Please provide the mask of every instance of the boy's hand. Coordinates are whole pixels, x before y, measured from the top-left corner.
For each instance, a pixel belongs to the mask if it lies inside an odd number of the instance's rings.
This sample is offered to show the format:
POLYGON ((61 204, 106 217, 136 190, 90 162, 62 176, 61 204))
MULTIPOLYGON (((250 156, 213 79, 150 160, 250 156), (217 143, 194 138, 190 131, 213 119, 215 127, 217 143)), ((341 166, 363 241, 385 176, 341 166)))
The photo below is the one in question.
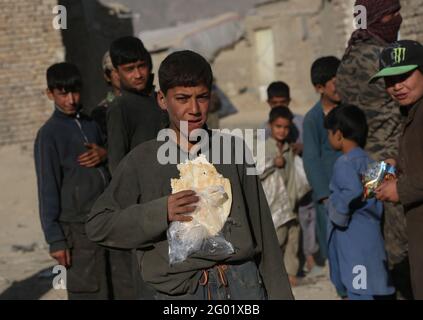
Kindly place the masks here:
POLYGON ((397 180, 391 180, 385 182, 377 189, 376 190, 376 198, 381 201, 386 201, 394 203, 399 203, 400 201, 397 188, 397 180))
POLYGON ((168 221, 171 222, 175 221, 186 222, 190 222, 193 218, 190 216, 183 215, 188 214, 194 212, 197 207, 193 205, 199 202, 199 198, 194 191, 183 191, 175 194, 170 195, 168 198, 168 221))
POLYGON ((322 205, 327 206, 329 199, 330 198, 327 197, 323 198, 319 200, 318 201, 319 204, 324 204, 322 205))
POLYGON ((54 252, 50 253, 50 256, 56 260, 59 264, 67 268, 71 266, 71 257, 70 252, 67 248, 66 250, 61 250, 54 252))
POLYGON ((107 156, 107 150, 93 143, 86 143, 85 145, 89 150, 78 157, 78 161, 80 165, 89 168, 95 167, 96 166, 105 160, 107 156))
POLYGON ((285 165, 285 160, 283 156, 279 156, 274 159, 274 165, 278 168, 283 168, 285 165))
POLYGON ((279 141, 277 143, 278 150, 279 148, 280 153, 282 153, 284 145, 285 144, 279 141))
POLYGON ((291 146, 294 153, 294 154, 299 155, 301 155, 303 152, 303 148, 304 148, 303 144, 299 143, 293 143, 291 146))

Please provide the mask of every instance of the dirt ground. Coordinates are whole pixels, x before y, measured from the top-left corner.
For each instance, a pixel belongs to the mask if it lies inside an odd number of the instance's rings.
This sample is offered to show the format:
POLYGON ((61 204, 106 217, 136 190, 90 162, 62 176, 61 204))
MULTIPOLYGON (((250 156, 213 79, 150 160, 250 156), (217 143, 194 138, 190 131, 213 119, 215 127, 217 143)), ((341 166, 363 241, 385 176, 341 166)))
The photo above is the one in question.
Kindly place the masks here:
MULTIPOLYGON (((0 195, 0 299, 28 299, 32 300, 43 299, 67 299, 66 291, 52 289, 52 269, 54 262, 49 256, 41 229, 38 214, 38 205, 34 167, 31 151, 24 151, 18 146, 5 146, 0 148, 0 184, 2 188, 0 195)), ((337 299, 336 293, 329 282, 327 269, 322 277, 305 278, 306 284, 293 289, 296 299, 305 300, 337 299)), ((231 128, 237 127, 246 128, 253 128, 265 121, 267 109, 260 111, 247 111, 223 120, 221 126, 231 128)))

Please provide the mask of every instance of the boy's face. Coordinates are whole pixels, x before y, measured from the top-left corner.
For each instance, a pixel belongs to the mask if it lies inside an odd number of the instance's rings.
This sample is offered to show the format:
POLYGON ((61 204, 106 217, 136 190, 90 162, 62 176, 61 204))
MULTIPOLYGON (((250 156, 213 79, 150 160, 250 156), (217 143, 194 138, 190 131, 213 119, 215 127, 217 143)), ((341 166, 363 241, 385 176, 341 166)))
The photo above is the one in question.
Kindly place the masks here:
POLYGON ((338 151, 342 149, 342 133, 338 130, 335 132, 331 131, 333 130, 328 130, 328 139, 330 144, 334 150, 338 151))
POLYGON ((279 96, 281 97, 273 97, 268 99, 267 101, 269 105, 271 108, 280 107, 289 107, 290 102, 292 101, 289 99, 291 98, 279 96))
POLYGON ((146 61, 139 61, 132 63, 125 64, 118 66, 117 70, 120 81, 122 87, 130 90, 141 91, 145 89, 147 85, 150 73, 150 69, 146 61))
POLYGON ((393 99, 398 102, 402 106, 409 106, 413 105, 423 97, 423 74, 418 70, 413 71, 404 75, 389 77, 385 77, 385 83, 386 89, 393 99))
POLYGON ((202 128, 207 120, 207 116, 210 100, 210 90, 204 85, 199 85, 194 87, 181 87, 181 86, 172 88, 167 91, 166 95, 161 91, 159 92, 158 97, 159 104, 161 108, 168 111, 171 127, 172 128, 180 132, 180 121, 188 121, 188 135, 194 130, 202 128))
POLYGON ((77 112, 80 101, 80 92, 65 92, 64 90, 54 89, 53 90, 47 89, 47 95, 50 100, 54 101, 55 104, 66 114, 67 114, 71 115, 76 113, 77 112))
POLYGON ((111 69, 109 75, 110 73, 110 77, 108 74, 104 73, 104 77, 105 79, 114 89, 119 90, 120 90, 121 85, 120 83, 120 79, 118 71, 115 69, 111 69))
POLYGON ((280 141, 285 141, 287 138, 290 132, 291 121, 287 119, 280 117, 270 123, 271 135, 275 140, 280 141))
POLYGON ((336 89, 336 77, 335 77, 329 81, 324 85, 317 85, 316 88, 317 92, 332 103, 337 104, 341 102, 341 98, 338 93, 336 89))

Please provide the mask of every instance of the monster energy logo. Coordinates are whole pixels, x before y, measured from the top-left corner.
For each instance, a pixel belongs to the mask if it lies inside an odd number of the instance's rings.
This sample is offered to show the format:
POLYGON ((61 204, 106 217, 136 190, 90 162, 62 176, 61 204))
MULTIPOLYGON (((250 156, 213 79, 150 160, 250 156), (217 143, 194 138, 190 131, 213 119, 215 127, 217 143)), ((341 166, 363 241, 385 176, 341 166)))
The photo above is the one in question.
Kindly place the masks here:
POLYGON ((396 64, 400 63, 404 61, 406 57, 406 48, 402 48, 400 47, 398 48, 394 48, 393 53, 393 60, 394 60, 396 64))

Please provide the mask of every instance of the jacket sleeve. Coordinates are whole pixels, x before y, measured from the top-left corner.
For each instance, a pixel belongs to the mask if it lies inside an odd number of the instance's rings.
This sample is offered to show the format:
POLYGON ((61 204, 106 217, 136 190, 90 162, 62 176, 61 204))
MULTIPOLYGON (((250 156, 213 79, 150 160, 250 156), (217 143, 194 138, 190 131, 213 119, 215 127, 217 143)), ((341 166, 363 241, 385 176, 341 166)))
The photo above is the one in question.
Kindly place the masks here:
POLYGON ((316 201, 319 201, 329 196, 329 182, 323 171, 323 164, 321 158, 321 154, 320 147, 321 143, 317 126, 310 116, 306 116, 304 120, 303 129, 304 148, 303 157, 304 168, 310 184, 313 190, 313 194, 316 201))
POLYGON ((329 219, 335 224, 341 227, 347 227, 349 223, 352 211, 357 201, 361 202, 363 191, 362 183, 359 176, 351 166, 347 163, 338 161, 335 165, 333 179, 333 184, 336 186, 329 198, 328 207, 328 211, 329 219))
POLYGON ((129 154, 121 163, 115 172, 115 174, 110 184, 106 190, 95 203, 88 217, 86 225, 87 236, 93 241, 105 246, 123 249, 127 249, 146 248, 161 240, 168 228, 167 213, 167 196, 145 203, 140 203, 142 191, 139 184, 136 169, 134 163, 129 154))
MULTIPOLYGON (((415 139, 416 144, 412 152, 412 157, 415 159, 411 159, 403 164, 407 166, 404 174, 398 176, 397 189, 401 204, 406 207, 412 207, 416 205, 421 205, 423 202, 423 169, 422 165, 421 160, 417 160, 423 158, 423 130, 420 128, 420 134, 416 135, 415 139)), ((421 117, 414 120, 419 122, 420 126, 421 117)))
POLYGON ((423 180, 421 175, 407 176, 403 175, 398 178, 397 187, 399 196, 401 204, 407 207, 411 207, 411 206, 423 203, 423 180))
POLYGON ((120 162, 130 150, 128 135, 127 129, 125 125, 122 111, 122 107, 120 103, 121 99, 117 98, 110 106, 107 112, 107 132, 108 136, 107 140, 108 146, 108 161, 110 172, 113 174, 120 162))
POLYGON ((248 165, 252 161, 244 161, 244 165, 238 165, 238 168, 242 183, 243 190, 247 204, 249 218, 251 222, 251 227, 253 232, 253 236, 257 243, 257 248, 259 255, 258 267, 264 283, 269 299, 276 300, 294 300, 284 265, 282 256, 270 211, 259 177, 251 174, 252 170, 247 170, 248 168, 253 169, 254 165, 248 165))
POLYGON ((34 151, 35 166, 37 178, 37 182, 39 203, 39 211, 41 223, 45 238, 50 248, 50 252, 53 252, 66 249, 67 245, 65 236, 59 222, 59 218, 61 210, 61 190, 62 178, 60 161, 58 152, 53 141, 52 136, 47 134, 45 129, 41 129, 36 137, 34 151))

